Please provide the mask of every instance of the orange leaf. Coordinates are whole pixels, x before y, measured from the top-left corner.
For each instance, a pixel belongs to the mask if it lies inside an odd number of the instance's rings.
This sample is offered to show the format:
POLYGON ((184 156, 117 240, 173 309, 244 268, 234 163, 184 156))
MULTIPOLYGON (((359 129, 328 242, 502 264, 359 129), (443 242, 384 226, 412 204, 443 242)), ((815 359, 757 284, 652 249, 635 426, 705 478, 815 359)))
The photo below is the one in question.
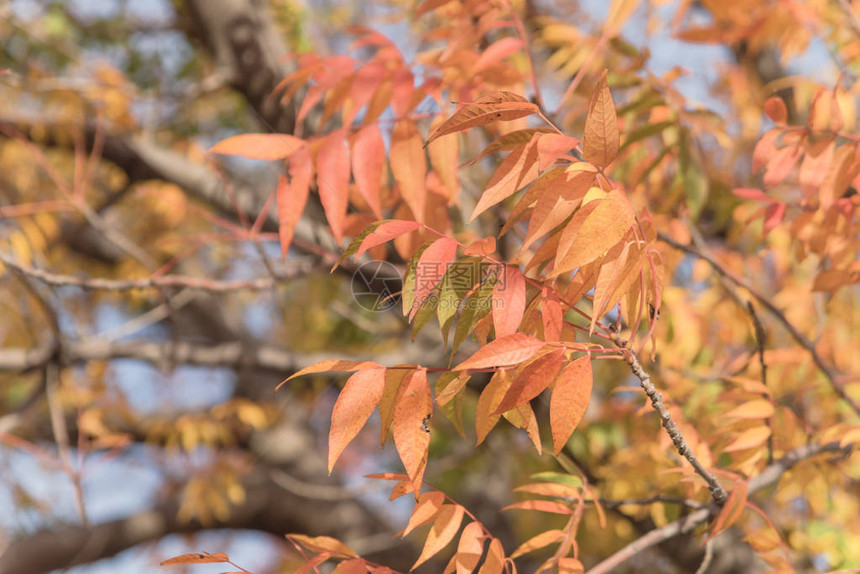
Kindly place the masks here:
POLYGON ((279 227, 279 237, 281 245, 281 257, 285 258, 292 240, 296 226, 304 210, 307 201, 312 173, 312 168, 304 158, 297 158, 290 162, 289 175, 289 182, 285 176, 280 176, 277 189, 277 204, 279 227))
POLYGON ((821 205, 825 210, 843 195, 860 169, 860 163, 856 162, 858 146, 854 144, 847 144, 837 148, 832 161, 820 186, 819 195, 821 205))
POLYGON ((426 196, 425 180, 427 173, 426 157, 422 145, 422 141, 415 120, 401 119, 395 125, 391 133, 390 165, 395 180, 399 187, 401 196, 406 204, 411 210, 416 221, 423 223, 425 214, 426 196))
POLYGON ((433 520, 436 516, 443 505, 446 497, 443 492, 437 491, 425 492, 419 496, 407 525, 400 534, 401 537, 405 537, 413 530, 433 520))
POLYGON ((294 154, 306 144, 303 140, 294 136, 285 134, 239 134, 225 139, 217 143, 210 149, 209 153, 239 156, 251 159, 266 160, 277 160, 286 158, 294 154))
POLYGON ((229 562, 229 556, 223 553, 216 553, 212 554, 203 552, 205 553, 193 553, 185 554, 160 562, 161 566, 183 564, 218 563, 222 563, 229 562))
POLYGON ((427 377, 426 369, 419 369, 412 373, 399 395, 395 405, 392 432, 396 449, 413 484, 416 492, 420 491, 423 476, 426 465, 430 439, 430 434, 424 430, 424 420, 433 413, 433 407, 432 396, 427 377))
MULTIPOLYGON (((455 202, 460 189, 458 176, 460 148, 459 139, 456 135, 449 135, 435 140, 427 145, 429 156, 435 171, 439 176, 448 193, 449 204, 455 202)), ((431 131, 444 121, 441 116, 437 116, 431 125, 431 131)))
POLYGON ((382 396, 379 402, 378 408, 380 416, 380 421, 381 437, 380 444, 384 445, 389 430, 392 424, 394 418, 396 401, 400 393, 404 381, 410 378, 415 368, 388 368, 385 375, 385 383, 382 396))
POLYGON ((800 145, 790 145, 777 150, 772 156, 767 163, 763 180, 765 187, 773 187, 781 183, 790 173, 803 153, 800 145))
POLYGON ((590 357, 584 356, 567 365, 559 374, 552 392, 550 404, 550 423, 553 439, 554 453, 558 454, 566 443, 586 412, 590 399, 593 382, 593 377, 590 357))
POLYGON ((509 374, 507 370, 501 369, 494 374, 481 393, 476 406, 475 417, 477 445, 480 445, 492 429, 498 422, 501 417, 497 414, 493 414, 497 406, 504 396, 510 384, 509 374))
POLYGON ((610 310, 624 297, 635 281, 639 279, 642 268, 647 259, 645 255, 644 242, 627 242, 622 249, 614 249, 610 250, 600 267, 595 287, 591 324, 590 329, 593 330, 597 320, 610 310))
POLYGON ((516 333, 495 340, 481 348, 468 359, 456 366, 453 370, 481 369, 495 367, 516 365, 526 361, 545 347, 545 343, 531 336, 520 333, 516 333))
POLYGON ((574 512, 568 505, 553 501, 543 500, 526 500, 506 506, 501 510, 510 510, 514 509, 529 510, 565 515, 569 515, 574 512))
POLYGON ((344 221, 347 212, 349 189, 349 152, 345 137, 346 133, 345 129, 340 129, 327 136, 323 141, 318 153, 317 162, 317 184, 320 197, 329 226, 336 240, 339 244, 342 238, 344 221))
POLYGON ((364 559, 357 558, 340 562, 331 574, 366 574, 368 570, 366 562, 364 559))
POLYGON ((562 233, 558 251, 564 254, 556 264, 550 276, 554 277, 585 265, 595 260, 624 238, 629 232, 635 221, 630 203, 620 190, 611 190, 606 197, 588 202, 572 219, 562 233), (600 202, 591 209, 590 204, 600 202))
POLYGON ((545 547, 559 540, 564 536, 564 532, 560 530, 555 529, 551 530, 545 531, 528 540, 518 547, 510 556, 513 559, 528 553, 545 547))
POLYGON ((499 279, 493 289, 493 304, 492 308, 493 320, 497 339, 516 333, 521 323, 526 305, 526 284, 524 276, 518 268, 506 265, 499 275, 499 279))
POLYGON ((473 521, 466 525, 461 535, 455 557, 456 570, 457 574, 472 574, 482 555, 485 536, 481 523, 473 521))
MULTIPOLYGON (((553 178, 551 183, 544 192, 540 194, 530 217, 528 231, 522 245, 521 252, 528 248, 532 243, 564 222, 580 204, 586 193, 594 182, 594 173, 580 172, 566 173, 562 172, 559 177, 553 178)), ((534 189, 546 176, 529 188, 534 189)))
POLYGON ((516 377, 508 389, 504 397, 494 412, 494 415, 508 411, 526 403, 544 391, 553 381, 558 373, 562 363, 564 351, 561 347, 536 359, 524 368, 516 377))
POLYGON ((578 559, 570 557, 564 557, 558 560, 558 574, 584 574, 584 566, 578 559))
POLYGON ((461 525, 464 514, 464 508, 457 504, 447 504, 442 506, 428 535, 427 539, 420 555, 412 567, 414 569, 437 553, 453 540, 461 525))
POLYGON ((381 398, 385 381, 385 369, 371 369, 357 372, 348 379, 334 406, 329 434, 328 472, 330 473, 336 461, 344 449, 355 437, 367 421, 381 398))
POLYGON ((578 497, 580 493, 580 488, 571 484, 565 484, 553 482, 543 482, 539 483, 533 483, 520 486, 514 489, 515 492, 524 492, 552 497, 573 499, 578 497))
POLYGON ((415 269, 415 285, 413 302, 409 314, 410 322, 433 290, 443 279, 449 265, 455 258, 458 245, 457 241, 449 237, 442 237, 431 244, 424 250, 417 262, 415 269))
POLYGON ((537 149, 539 159, 538 168, 541 172, 552 164, 560 157, 574 149, 580 143, 577 139, 563 134, 553 133, 542 133, 538 134, 537 149))
POLYGON ((586 120, 583 139, 583 153, 586 160, 600 167, 606 167, 614 160, 618 153, 620 142, 620 135, 618 127, 614 103, 607 82, 608 71, 604 70, 592 95, 586 120))
POLYGON ((376 217, 381 219, 381 202, 380 195, 385 165, 385 145, 377 123, 371 123, 361 128, 356 134, 353 141, 351 158, 353 175, 359 192, 371 208, 376 217))
POLYGON ((496 249, 496 238, 492 236, 486 237, 471 243, 464 248, 464 255, 471 255, 486 256, 492 254, 496 249))
POLYGON ((331 553, 327 552, 322 552, 322 553, 315 555, 306 562, 298 569, 294 571, 294 574, 305 574, 313 570, 317 572, 316 566, 327 561, 331 557, 331 553))
POLYGON ((748 487, 746 481, 738 480, 735 484, 733 489, 728 499, 718 515, 713 529, 709 537, 705 542, 707 542, 731 526, 741 517, 747 501, 748 487))
POLYGON ((298 534, 289 534, 285 537, 296 542, 309 550, 316 552, 327 552, 334 556, 341 556, 349 558, 354 558, 358 557, 357 553, 343 543, 334 538, 326 536, 318 536, 314 537, 298 534))
POLYGON ((765 442, 771 434, 771 429, 762 425, 745 430, 730 444, 724 450, 724 452, 733 452, 758 447, 765 443, 765 442))
POLYGON ((521 96, 505 91, 499 91, 482 97, 456 111, 453 115, 433 132, 427 140, 428 144, 437 138, 441 136, 466 130, 470 128, 498 121, 508 121, 528 116, 539 111, 538 107, 521 96))
POLYGON ((745 402, 724 415, 729 418, 746 419, 765 419, 774 415, 774 406, 770 401, 762 399, 755 399, 745 402))
POLYGON ((475 208, 470 218, 470 222, 487 209, 492 206, 497 204, 513 194, 524 186, 537 178, 539 174, 538 167, 538 156, 534 136, 529 143, 515 148, 498 167, 490 179, 475 208))
POLYGON ((399 236, 411 232, 423 226, 416 221, 404 220, 389 220, 383 222, 364 238, 356 253, 356 257, 359 257, 368 250, 385 243, 399 236))
POLYGON ((563 311, 560 300, 554 291, 548 288, 544 288, 541 303, 541 313, 544 332, 544 340, 547 342, 555 342, 560 340, 562 331, 563 321, 563 311))
POLYGON ((788 115, 786 106, 784 102, 780 97, 772 96, 765 101, 764 108, 764 112, 772 121, 778 125, 783 125, 786 123, 788 115))
POLYGON ((341 372, 357 371, 383 367, 380 364, 372 361, 355 361, 330 359, 315 363, 298 371, 280 383, 276 390, 286 383, 294 378, 305 375, 330 371, 341 372))
POLYGON ((505 555, 503 547, 500 540, 493 538, 490 542, 485 560, 478 573, 479 574, 502 574, 505 562, 505 555))

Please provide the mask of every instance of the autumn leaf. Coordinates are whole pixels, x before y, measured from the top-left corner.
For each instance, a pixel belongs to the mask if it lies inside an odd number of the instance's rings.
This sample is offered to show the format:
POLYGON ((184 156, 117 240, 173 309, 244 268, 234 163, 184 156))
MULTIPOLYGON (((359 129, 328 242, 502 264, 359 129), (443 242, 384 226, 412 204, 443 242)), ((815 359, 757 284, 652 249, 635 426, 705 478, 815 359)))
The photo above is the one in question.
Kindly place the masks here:
POLYGON ((365 424, 381 398, 385 381, 385 369, 370 369, 357 372, 348 379, 334 406, 329 434, 328 472, 331 473, 333 466, 344 449, 358 433, 365 424))
POLYGON ((394 177, 404 201, 410 208, 416 221, 423 223, 425 219, 426 191, 425 182, 427 171, 426 159, 417 125, 413 120, 404 119, 398 121, 395 125, 391 135, 390 165, 394 177))
POLYGON ((475 419, 477 440, 477 444, 480 445, 492 429, 497 424, 501 417, 499 414, 494 414, 499 404, 507 391, 511 381, 507 370, 501 369, 494 374, 479 396, 475 412, 475 419))
POLYGON ((478 574, 502 574, 505 563, 505 556, 504 549, 500 540, 496 538, 492 538, 488 547, 486 556, 478 574))
POLYGON ((586 412, 590 400, 593 382, 591 360, 589 356, 584 356, 574 361, 562 369, 557 378, 551 395, 550 406, 550 423, 553 440, 553 447, 555 454, 559 453, 568 440, 586 412))
POLYGON ((493 321, 497 338, 502 338, 516 333, 521 323, 526 305, 526 283, 523 275, 518 268, 505 265, 499 275, 499 279, 493 289, 493 321))
POLYGON ((384 445, 390 428, 394 419, 396 401, 400 394, 401 388, 404 382, 410 379, 415 369, 407 365, 401 365, 396 367, 387 369, 385 375, 385 382, 382 395, 379 401, 378 408, 380 416, 380 428, 381 432, 380 445, 384 445))
POLYGON ((777 96, 772 96, 765 101, 764 108, 765 113, 776 125, 783 125, 787 122, 788 115, 786 106, 783 100, 777 96))
POLYGON ((312 168, 304 158, 299 157, 290 162, 289 173, 289 180, 284 175, 280 176, 277 188, 277 205, 279 228, 279 238, 281 245, 281 257, 285 258, 290 247, 296 226, 304 210, 308 198, 312 172, 312 168))
POLYGON ((351 558, 357 558, 358 556, 356 552, 338 540, 334 538, 326 536, 318 536, 314 537, 300 534, 289 534, 285 537, 314 552, 328 552, 330 555, 351 558))
POLYGON ((548 353, 540 356, 526 366, 514 379, 502 400, 493 413, 498 414, 508 411, 526 403, 540 394, 553 382, 562 365, 564 350, 560 347, 548 353))
POLYGON ((614 103, 607 82, 608 71, 604 70, 600 77, 591 98, 585 125, 583 140, 583 154, 586 160, 604 168, 610 164, 618 154, 620 138, 614 103))
POLYGON ((477 566, 483 553, 484 540, 486 536, 481 523, 473 521, 465 526, 459 540, 457 551, 455 556, 456 574, 472 574, 477 566))
POLYGON ((347 211, 349 191, 349 152, 346 141, 346 131, 342 129, 327 136, 323 141, 318 153, 317 162, 317 184, 321 202, 332 233, 339 244, 342 238, 344 221, 347 211))
POLYGON ((534 139, 528 143, 513 150, 498 167, 489 181, 485 190, 482 194, 470 218, 470 222, 490 207, 497 204, 513 194, 524 186, 537 178, 539 174, 538 167, 538 155, 535 141, 534 139))
POLYGON ((516 509, 523 510, 529 510, 556 514, 569 515, 573 513, 572 508, 568 505, 553 501, 543 500, 526 500, 509 505, 503 508, 503 511, 516 509))
POLYGON ((478 240, 471 243, 464 248, 464 255, 472 255, 485 256, 490 255, 496 251, 496 237, 490 236, 478 240))
POLYGON ((511 558, 517 558, 523 555, 545 547, 563 538, 565 532, 555 529, 542 532, 531 538, 522 544, 511 554, 511 558))
POLYGON ((288 134, 239 134, 220 141, 210 149, 209 153, 238 156, 259 160, 278 160, 290 157, 306 145, 304 140, 288 134))
POLYGON ((396 449, 415 488, 416 494, 420 490, 423 476, 426 465, 430 440, 430 434, 424 430, 424 420, 433 413, 433 404, 431 392, 427 379, 427 369, 420 369, 413 372, 409 378, 404 381, 404 385, 396 401, 392 426, 392 433, 396 449))
POLYGON ((338 371, 342 372, 353 371, 358 371, 367 369, 382 368, 381 364, 371 361, 355 361, 331 359, 315 363, 298 371, 280 383, 276 388, 276 390, 289 381, 297 377, 312 374, 330 371, 338 371))
MULTIPOLYGON (((458 175, 460 149, 458 136, 452 134, 438 138, 427 144, 428 153, 434 169, 439 176, 443 184, 449 193, 449 204, 455 202, 460 189, 460 183, 458 175)), ((439 115, 431 125, 431 132, 445 120, 439 115)))
POLYGON ((517 333, 499 338, 478 350, 468 359, 457 365, 453 370, 462 371, 472 369, 482 369, 494 367, 517 365, 526 361, 546 346, 544 342, 531 336, 520 333, 517 333))
POLYGON ((435 518, 421 553, 412 568, 413 570, 440 551, 453 540, 460 528, 464 514, 464 508, 457 504, 445 504, 441 508, 435 518))
POLYGON ((497 121, 509 121, 530 115, 539 111, 538 107, 521 96, 505 91, 501 91, 486 95, 464 106, 457 111, 428 137, 427 144, 444 135, 458 132, 497 121))
POLYGON ((402 537, 406 536, 415 529, 434 520, 442 507, 446 499, 444 493, 437 491, 432 491, 421 494, 417 499, 407 524, 403 531, 398 534, 402 537))
POLYGON ((415 221, 403 220, 386 220, 374 227, 372 231, 364 237, 357 250, 354 256, 359 257, 370 249, 388 242, 397 237, 423 227, 423 225, 415 221))
POLYGON ((500 62, 505 58, 522 50, 523 44, 519 38, 505 37, 491 44, 482 52, 473 69, 473 73, 480 73, 500 62))
POLYGON ((229 556, 223 553, 189 553, 168 559, 160 563, 161 566, 188 564, 215 563, 224 563, 229 562, 229 556))
POLYGON ((706 540, 706 543, 716 536, 730 527, 740 518, 746 505, 748 490, 748 485, 746 481, 742 480, 737 480, 728 499, 722 508, 716 520, 710 535, 706 540))
POLYGON ((366 201, 377 218, 382 218, 380 194, 385 166, 385 147, 382 135, 377 123, 371 123, 361 128, 356 134, 353 140, 351 158, 353 175, 359 192, 366 201))
POLYGON ((735 408, 724 414, 728 418, 732 418, 746 420, 765 419, 774 415, 774 407, 772 402, 764 399, 754 399, 747 401, 735 408))
POLYGON ((415 267, 414 285, 414 297, 409 314, 410 322, 414 317, 432 291, 442 280, 450 263, 455 259, 458 246, 457 241, 449 237, 443 237, 436 240, 426 248, 420 256, 415 267))
POLYGON ((758 447, 764 444, 771 434, 771 429, 766 426, 755 426, 744 431, 733 441, 729 445, 725 447, 724 452, 734 452, 758 447))

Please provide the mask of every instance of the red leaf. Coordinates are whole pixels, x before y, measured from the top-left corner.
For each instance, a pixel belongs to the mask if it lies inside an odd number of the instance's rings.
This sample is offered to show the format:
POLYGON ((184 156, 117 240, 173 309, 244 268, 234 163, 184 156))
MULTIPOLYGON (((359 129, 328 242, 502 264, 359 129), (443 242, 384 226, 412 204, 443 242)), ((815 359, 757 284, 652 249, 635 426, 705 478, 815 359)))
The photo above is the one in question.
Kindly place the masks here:
POLYGON ((161 566, 184 564, 217 563, 222 563, 229 562, 229 556, 223 553, 216 553, 212 554, 208 553, 188 553, 160 562, 161 566))
POLYGON ((443 237, 435 241, 424 250, 416 264, 415 273, 415 282, 414 299, 409 315, 410 322, 432 291, 443 278, 449 265, 455 258, 458 245, 457 241, 449 237, 443 237))
POLYGON ((423 223, 425 214, 426 196, 425 182, 427 173, 427 164, 421 138, 416 124, 413 120, 403 119, 396 123, 391 134, 390 165, 394 178, 398 185, 404 201, 411 210, 416 221, 423 223))
POLYGON ((518 268, 506 265, 500 274, 499 279, 493 289, 493 302, 492 313, 497 339, 516 333, 521 323, 526 305, 526 283, 524 277, 518 268))
POLYGON ((349 190, 349 151, 345 140, 346 132, 343 128, 325 137, 318 153, 317 162, 317 183, 321 201, 331 230, 338 243, 341 242, 345 217, 347 210, 349 190))
POLYGON ((527 361, 547 345, 542 341, 526 334, 518 333, 499 338, 481 348, 468 359, 455 366, 454 370, 482 369, 494 367, 516 365, 527 361))
POLYGON ((498 121, 508 121, 524 117, 539 112, 538 107, 519 95, 504 91, 499 91, 482 97, 456 111, 451 117, 434 131, 427 140, 428 144, 440 136, 466 130, 470 128, 498 121))
POLYGON ((385 243, 399 236, 411 232, 423 226, 416 221, 402 220, 390 220, 384 222, 377 227, 369 234, 365 238, 360 245, 355 257, 359 257, 368 250, 385 243))
POLYGON ((279 228, 279 237, 281 245, 281 257, 285 258, 290 246, 296 226, 306 206, 312 174, 312 169, 304 157, 299 157, 290 162, 289 175, 289 182, 283 174, 279 179, 277 190, 277 201, 279 228))
POLYGON ((396 401, 392 429, 392 433, 396 449, 415 488, 416 493, 420 490, 425 469, 430 441, 430 434, 424 430, 424 420, 433 413, 433 405, 431 392, 428 381, 426 369, 420 369, 413 372, 405 384, 396 401))
POLYGON ((563 349, 559 348, 536 359, 522 370, 516 377, 510 386, 501 402, 494 412, 498 414, 508 411, 526 403, 540 394, 553 382, 561 367, 563 359, 563 349))
POLYGON ((239 156, 251 159, 266 160, 277 160, 286 158, 294 154, 306 144, 303 140, 295 136, 284 134, 242 134, 229 137, 217 143, 210 149, 209 153, 239 156))
POLYGON ((464 514, 464 508, 457 504, 445 504, 440 510, 428 535, 427 539, 420 555, 411 569, 413 570, 444 548, 452 540, 459 530, 464 514))
POLYGON ((559 453, 566 443, 581 420, 587 409, 591 396, 593 381, 592 367, 590 357, 584 356, 567 365, 559 374, 552 392, 550 403, 550 423, 553 440, 553 446, 555 454, 559 453))
POLYGON ((783 100, 775 95, 767 99, 764 105, 765 114, 775 123, 778 125, 783 125, 786 123, 788 115, 786 106, 783 100))
POLYGON ((614 103, 607 82, 608 71, 604 70, 593 93, 590 103, 583 136, 583 154, 586 160, 600 167, 606 167, 614 160, 618 153, 620 142, 620 136, 614 103))
POLYGON ((360 129, 356 134, 353 143, 351 159, 353 175, 359 191, 373 211, 377 218, 381 218, 381 206, 380 193, 385 165, 385 148, 383 139, 377 123, 371 123, 360 129))
POLYGON ((329 434, 329 441, 328 470, 330 474, 336 461, 344 449, 355 437, 367 421, 381 398, 385 380, 385 369, 372 369, 357 372, 348 379, 334 406, 329 434))

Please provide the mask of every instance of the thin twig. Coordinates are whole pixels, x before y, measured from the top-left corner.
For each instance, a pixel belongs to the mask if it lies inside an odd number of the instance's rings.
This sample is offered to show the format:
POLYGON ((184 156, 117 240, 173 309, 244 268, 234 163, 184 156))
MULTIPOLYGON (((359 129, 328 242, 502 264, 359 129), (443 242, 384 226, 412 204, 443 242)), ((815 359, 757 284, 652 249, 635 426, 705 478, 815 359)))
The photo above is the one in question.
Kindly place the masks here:
MULTIPOLYGON (((747 301, 746 307, 750 314, 753 322, 756 343, 760 366, 762 384, 767 388, 767 366, 765 358, 766 332, 757 314, 752 301, 747 301)), ((773 446, 773 431, 768 435, 768 463, 773 462, 774 451, 773 446)), ((766 425, 772 430, 773 418, 772 416, 765 420, 766 425)))
POLYGON ((860 405, 847 392, 833 368, 824 361, 812 342, 803 335, 770 300, 742 279, 737 277, 709 255, 689 245, 682 244, 665 234, 658 232, 658 239, 677 249, 703 260, 709 264, 715 272, 729 280, 738 286, 743 288, 778 320, 799 345, 809 353, 817 367, 825 376, 831 386, 838 396, 847 403, 856 414, 860 415, 860 405))
POLYGON ((652 406, 660 417, 662 425, 671 439, 678 453, 686 459, 694 469, 706 482, 713 498, 718 505, 724 504, 728 497, 727 493, 714 476, 697 458, 692 452, 683 436, 662 401, 662 395, 651 382, 650 376, 643 368, 632 350, 623 347, 622 355, 634 374, 640 381, 642 388, 650 399, 652 406))

